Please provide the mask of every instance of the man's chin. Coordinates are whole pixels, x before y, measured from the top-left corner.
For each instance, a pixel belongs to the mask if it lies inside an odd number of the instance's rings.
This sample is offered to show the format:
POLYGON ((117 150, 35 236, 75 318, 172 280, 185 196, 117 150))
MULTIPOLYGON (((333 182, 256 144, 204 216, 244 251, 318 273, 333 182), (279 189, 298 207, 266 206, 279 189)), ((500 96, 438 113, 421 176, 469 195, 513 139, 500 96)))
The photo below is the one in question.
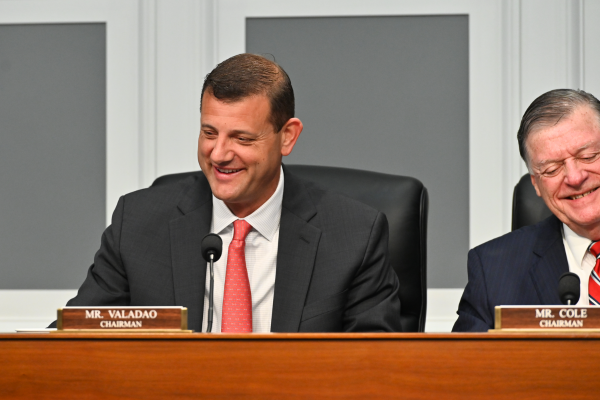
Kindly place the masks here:
MULTIPOLYGON (((597 237, 600 232, 600 215, 572 215, 564 215, 559 219, 575 232, 582 236, 590 238, 593 237, 597 237)), ((597 238, 593 240, 597 240, 597 238)))
POLYGON ((225 193, 218 191, 213 191, 213 194, 217 199, 221 200, 227 204, 228 203, 235 203, 237 198, 236 194, 230 193, 225 193))
POLYGON ((237 196, 238 192, 239 185, 235 185, 231 183, 224 183, 219 181, 213 177, 208 179, 211 190, 214 196, 221 200, 226 201, 228 199, 232 199, 237 196))
POLYGON ((211 190, 216 197, 224 201, 224 199, 229 198, 234 198, 239 194, 239 189, 242 185, 241 181, 237 179, 231 179, 225 182, 213 175, 211 176, 207 176, 211 190))

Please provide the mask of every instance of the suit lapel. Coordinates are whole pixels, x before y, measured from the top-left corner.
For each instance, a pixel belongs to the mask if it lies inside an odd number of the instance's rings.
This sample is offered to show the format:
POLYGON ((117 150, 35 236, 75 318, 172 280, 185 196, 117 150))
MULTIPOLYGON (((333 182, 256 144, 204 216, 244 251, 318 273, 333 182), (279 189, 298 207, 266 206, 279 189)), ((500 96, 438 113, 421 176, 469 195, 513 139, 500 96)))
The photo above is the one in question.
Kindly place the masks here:
POLYGON ((188 307, 188 324, 190 330, 201 331, 206 274, 206 263, 201 254, 201 240, 210 230, 212 215, 212 201, 210 188, 203 174, 184 196, 177 206, 183 215, 170 221, 170 233, 175 299, 177 305, 188 307))
POLYGON ((537 263, 534 263, 529 273, 541 304, 551 305, 552 304, 562 304, 558 295, 558 284, 560 276, 564 273, 569 271, 561 230, 561 223, 554 215, 541 223, 538 227, 540 233, 534 248, 534 253, 539 259, 537 263))
POLYGON ((295 332, 299 330, 300 322, 313 270, 316 255, 321 234, 321 230, 312 225, 308 222, 315 216, 317 211, 304 186, 300 181, 284 169, 284 192, 281 217, 277 261, 273 308, 271 328, 271 332, 295 332))

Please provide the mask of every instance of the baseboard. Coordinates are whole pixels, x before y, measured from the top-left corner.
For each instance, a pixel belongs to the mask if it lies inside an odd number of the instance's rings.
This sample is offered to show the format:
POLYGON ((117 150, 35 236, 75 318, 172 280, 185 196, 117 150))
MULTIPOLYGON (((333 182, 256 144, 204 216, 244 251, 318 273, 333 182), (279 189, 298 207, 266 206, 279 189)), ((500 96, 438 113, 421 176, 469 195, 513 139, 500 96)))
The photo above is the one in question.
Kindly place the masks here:
POLYGON ((427 310, 427 314, 425 328, 425 332, 450 332, 457 318, 456 312, 458 308, 458 304, 463 292, 463 289, 428 289, 427 310))
POLYGON ((68 300, 74 297, 78 291, 75 290, 0 290, 0 332, 13 332, 17 329, 26 328, 44 328, 56 319, 57 309, 64 306, 68 300))
MULTIPOLYGON (((26 328, 43 328, 56 319, 56 309, 65 305, 67 301, 76 295, 76 290, 0 290, 0 332, 13 332, 17 329, 26 328)), ((427 316, 425 328, 426 332, 450 332, 456 318, 456 312, 463 289, 428 289, 428 299, 427 316)))

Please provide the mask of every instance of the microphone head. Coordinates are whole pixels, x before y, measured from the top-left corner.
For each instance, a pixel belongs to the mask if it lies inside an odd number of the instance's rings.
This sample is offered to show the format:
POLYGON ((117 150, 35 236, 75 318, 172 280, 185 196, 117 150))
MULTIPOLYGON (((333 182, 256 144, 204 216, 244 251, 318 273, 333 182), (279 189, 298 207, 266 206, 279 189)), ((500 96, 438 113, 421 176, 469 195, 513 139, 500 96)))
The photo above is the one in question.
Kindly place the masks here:
POLYGON ((210 255, 213 254, 213 261, 217 261, 221 257, 222 251, 222 239, 217 235, 213 233, 209 233, 202 239, 201 246, 201 252, 204 259, 208 262, 210 261, 210 255))
POLYGON ((579 276, 571 272, 567 272, 560 276, 558 287, 558 291, 560 299, 563 304, 569 304, 569 299, 571 306, 575 304, 579 301, 580 293, 580 281, 579 276))

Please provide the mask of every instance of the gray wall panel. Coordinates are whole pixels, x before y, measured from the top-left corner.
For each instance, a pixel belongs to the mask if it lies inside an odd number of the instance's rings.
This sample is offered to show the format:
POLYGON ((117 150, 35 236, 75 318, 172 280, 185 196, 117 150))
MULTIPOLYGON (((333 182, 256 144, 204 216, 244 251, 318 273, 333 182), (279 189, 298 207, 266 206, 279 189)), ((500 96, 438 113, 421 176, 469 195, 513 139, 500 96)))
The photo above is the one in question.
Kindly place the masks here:
POLYGON ((104 24, 39 24, 33 25, 0 25, 0 204, 0 289, 69 289, 79 287, 98 247, 101 233, 105 226, 106 168, 106 30, 104 24))
POLYGON ((466 283, 466 261, 469 244, 469 157, 468 16, 448 16, 357 17, 339 18, 249 18, 246 27, 246 48, 248 52, 273 55, 290 75, 296 95, 297 115, 306 126, 295 150, 284 162, 348 167, 417 177, 427 186, 430 196, 428 286, 434 288, 462 288, 466 283))

